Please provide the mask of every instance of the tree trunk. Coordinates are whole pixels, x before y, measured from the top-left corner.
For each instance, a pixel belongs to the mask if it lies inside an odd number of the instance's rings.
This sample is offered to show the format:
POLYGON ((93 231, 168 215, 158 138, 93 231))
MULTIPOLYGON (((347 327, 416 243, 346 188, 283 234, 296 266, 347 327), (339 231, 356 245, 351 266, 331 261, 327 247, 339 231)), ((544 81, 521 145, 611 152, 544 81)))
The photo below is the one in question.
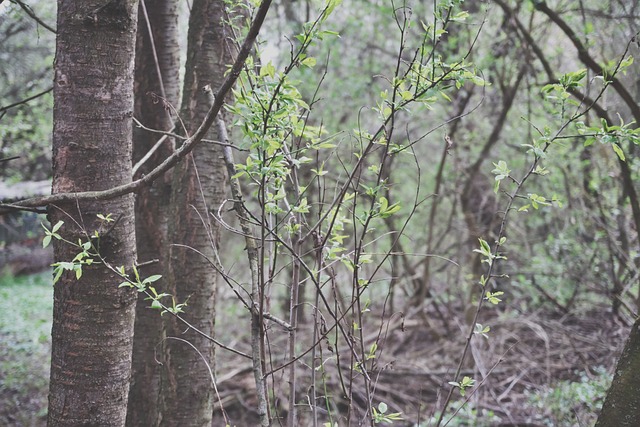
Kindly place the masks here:
MULTIPOLYGON (((134 115, 148 128, 170 131, 173 127, 172 108, 176 108, 179 101, 179 75, 178 0, 147 0, 140 4, 136 50, 136 60, 134 94, 135 100, 134 115), (153 44, 150 36, 150 30, 153 35, 153 44)), ((136 315, 133 351, 133 369, 127 416, 127 426, 158 426, 160 421, 160 382, 161 368, 154 355, 160 350, 163 337, 162 320, 158 312, 150 309, 144 294, 139 294, 136 315)), ((141 274, 146 277, 157 274, 165 275, 164 270, 167 266, 167 240, 168 208, 171 194, 170 185, 171 173, 167 173, 164 178, 157 179, 150 187, 143 188, 136 197, 136 233, 138 258, 141 262, 158 261, 140 268, 141 274)), ((133 155, 134 165, 154 148, 161 135, 143 130, 135 130, 133 155)), ((171 154, 174 142, 171 138, 167 138, 138 170, 135 177, 142 176, 171 154)), ((158 290, 166 288, 164 278, 153 284, 158 290)))
MULTIPOLYGON (((189 301, 184 317, 201 331, 210 336, 214 335, 215 301, 217 273, 203 256, 215 262, 219 230, 218 225, 209 219, 209 210, 216 210, 225 198, 225 169, 222 151, 215 145, 203 143, 174 169, 169 229, 170 243, 169 283, 172 287, 171 291, 179 302, 189 301)), ((189 425, 194 426, 211 426, 214 391, 208 364, 213 371, 214 355, 213 343, 192 331, 184 332, 185 327, 172 318, 168 319, 165 364, 167 368, 167 383, 162 386, 165 406, 162 423, 167 426, 189 425), (171 338, 187 339, 200 353, 185 342, 171 338)), ((207 84, 216 90, 222 82, 227 65, 233 60, 228 42, 232 32, 227 32, 224 0, 194 0, 190 16, 187 58, 182 106, 182 117, 190 133, 194 131, 206 114, 210 103, 203 89, 207 84)), ((215 130, 211 130, 207 138, 219 140, 215 130)))
MULTIPOLYGON (((108 189, 131 181, 131 120, 133 105, 132 93, 137 0, 107 2, 94 0, 82 2, 59 1, 54 89, 53 174, 53 193, 108 189)), ((98 263, 83 267, 82 277, 77 281, 75 274, 66 272, 55 285, 52 336, 52 355, 49 400, 48 426, 92 425, 119 426, 124 425, 131 367, 131 354, 136 294, 130 289, 117 287, 122 280, 98 263)), ((100 252, 111 264, 130 267, 135 261, 134 211, 132 194, 105 201, 69 202, 48 206, 51 222, 66 221, 59 234, 74 243, 104 226, 96 215, 109 214, 118 219, 113 227, 102 234, 99 240, 100 252)), ((71 261, 80 250, 62 241, 54 241, 55 261, 71 261)))
POLYGON ((640 320, 637 320, 633 326, 621 356, 618 362, 612 384, 608 392, 601 412, 596 423, 596 427, 634 427, 640 425, 640 320))

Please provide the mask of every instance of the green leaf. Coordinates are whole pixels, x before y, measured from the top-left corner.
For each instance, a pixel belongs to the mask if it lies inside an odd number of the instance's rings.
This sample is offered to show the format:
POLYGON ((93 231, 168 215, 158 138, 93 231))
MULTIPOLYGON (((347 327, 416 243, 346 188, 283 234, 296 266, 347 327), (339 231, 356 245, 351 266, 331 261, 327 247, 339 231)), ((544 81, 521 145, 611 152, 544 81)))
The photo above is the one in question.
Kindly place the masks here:
POLYGON ((162 275, 154 275, 147 277, 142 283, 145 285, 151 283, 152 283, 162 278, 162 275))
POLYGON ((317 61, 316 58, 312 57, 308 57, 301 61, 301 64, 310 68, 312 68, 316 65, 317 61))
POLYGON ((273 78, 275 75, 275 68, 271 61, 266 64, 267 65, 263 65, 260 69, 260 73, 259 76, 262 77, 268 76, 273 78))
POLYGON ((499 304, 502 300, 498 297, 503 295, 505 293, 501 291, 493 292, 491 292, 487 291, 484 299, 495 305, 499 304))
POLYGON ((400 95, 404 101, 411 101, 413 98, 413 93, 410 91, 406 90, 400 92, 400 95))
POLYGON ((483 251, 483 252, 490 253, 491 251, 489 244, 483 239, 480 238, 479 241, 480 244, 483 251))
POLYGON ((388 409, 388 407, 386 403, 382 402, 380 402, 378 406, 378 411, 382 414, 386 413, 386 412, 388 409))
POLYGON ((327 2, 324 10, 322 14, 321 19, 323 21, 327 19, 328 17, 335 9, 338 6, 342 3, 342 0, 327 0, 327 2))
POLYGON ((633 64, 634 60, 635 59, 631 56, 628 57, 620 63, 620 68, 622 69, 628 67, 633 64))
POLYGON ((626 161, 624 153, 622 149, 618 144, 614 143, 612 145, 613 150, 621 161, 626 161))
POLYGON ((50 244, 52 236, 50 235, 46 235, 43 239, 42 245, 43 243, 43 248, 45 248, 50 244))
POLYGON ((451 18, 452 21, 456 21, 460 22, 464 21, 469 17, 469 13, 466 11, 460 11, 451 18))
POLYGON ((64 269, 59 266, 58 266, 54 269, 55 275, 53 281, 54 285, 59 280, 64 270, 64 269))
POLYGON ((58 221, 53 227, 51 231, 52 233, 56 233, 61 227, 64 223, 64 221, 58 221))

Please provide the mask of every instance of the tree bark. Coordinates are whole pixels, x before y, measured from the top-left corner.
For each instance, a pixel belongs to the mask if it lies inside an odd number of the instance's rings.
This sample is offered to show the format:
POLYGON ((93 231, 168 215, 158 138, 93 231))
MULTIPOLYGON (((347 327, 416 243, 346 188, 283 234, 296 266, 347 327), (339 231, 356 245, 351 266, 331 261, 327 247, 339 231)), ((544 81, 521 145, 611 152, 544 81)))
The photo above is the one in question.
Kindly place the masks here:
MULTIPOLYGON (((169 131, 173 128, 172 108, 177 108, 179 100, 179 69, 178 0, 146 0, 140 3, 137 39, 134 93, 135 100, 134 115, 147 128, 169 131)), ((133 351, 133 369, 127 416, 127 426, 158 426, 160 421, 160 385, 161 367, 155 357, 156 351, 160 351, 164 333, 159 312, 150 309, 149 301, 144 300, 146 295, 139 294, 136 315, 133 351)), ((144 277, 157 274, 163 275, 167 265, 167 241, 168 215, 171 190, 170 184, 171 172, 139 191, 136 200, 136 233, 138 258, 142 262, 157 261, 139 269, 144 277)), ((141 130, 134 130, 133 160, 136 165, 156 144, 161 135, 141 130)), ((168 137, 138 170, 137 176, 148 173, 172 153, 174 141, 168 137)), ((159 290, 166 287, 164 278, 153 284, 159 290)))
POLYGON ((612 384, 608 392, 601 412, 596 423, 596 427, 634 427, 640 425, 640 320, 637 320, 631 330, 629 338, 626 343, 622 354, 618 362, 612 384))
MULTIPOLYGON (((209 219, 209 210, 216 210, 225 198, 225 169, 221 147, 202 143, 182 162, 174 169, 169 230, 170 241, 169 280, 171 291, 179 302, 189 301, 184 317, 201 331, 210 336, 214 336, 215 302, 217 274, 205 258, 216 263, 219 226, 209 219)), ((191 331, 184 332, 184 326, 171 317, 167 322, 167 336, 165 362, 167 377, 163 389, 165 411, 162 424, 168 426, 186 425, 195 426, 211 426, 214 392, 209 366, 213 371, 214 357, 214 344, 191 331), (195 349, 184 342, 173 337, 188 341, 195 349)), ((189 132, 193 132, 206 115, 210 101, 203 89, 207 84, 216 89, 222 83, 227 66, 233 61, 228 39, 233 35, 227 29, 224 0, 194 0, 190 16, 186 70, 181 114, 189 132)), ((219 140, 217 133, 213 128, 208 135, 210 139, 219 140)))
MULTIPOLYGON (((131 182, 131 120, 133 105, 132 93, 137 0, 105 1, 59 2, 54 87, 53 175, 53 193, 60 193, 108 189, 131 182)), ((119 426, 124 425, 129 384, 136 293, 128 288, 117 288, 121 280, 102 265, 83 266, 83 276, 77 281, 75 274, 66 272, 55 285, 48 422, 50 426, 96 425, 105 426, 119 426)), ((101 233, 99 244, 101 255, 114 265, 130 266, 135 262, 134 211, 132 194, 105 201, 66 202, 48 207, 53 225, 61 220, 66 222, 59 232, 68 241, 87 240, 86 235, 105 227, 96 214, 109 214, 118 219, 113 227, 101 233)), ((62 241, 53 240, 55 261, 71 261, 80 250, 62 241)))

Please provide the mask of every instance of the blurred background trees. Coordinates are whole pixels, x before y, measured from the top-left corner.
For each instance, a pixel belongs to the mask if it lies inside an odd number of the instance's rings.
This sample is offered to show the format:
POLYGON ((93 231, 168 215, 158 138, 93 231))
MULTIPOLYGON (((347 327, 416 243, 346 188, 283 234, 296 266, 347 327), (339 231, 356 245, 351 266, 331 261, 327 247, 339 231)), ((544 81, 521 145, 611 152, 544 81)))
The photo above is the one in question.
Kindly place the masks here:
MULTIPOLYGON (((380 147, 361 165, 349 190, 363 198, 345 213, 343 246, 349 254, 361 245, 372 262, 362 264, 361 275, 372 280, 362 292, 353 293, 354 274, 340 259, 329 268, 315 265, 318 240, 301 242, 295 256, 285 251, 277 261, 268 256, 277 246, 265 236, 265 293, 269 316, 290 320, 290 293, 296 258, 313 269, 300 273, 298 353, 320 341, 318 353, 298 361, 300 423, 311 425, 311 387, 316 387, 322 420, 355 422, 382 401, 413 425, 437 418, 452 378, 478 299, 478 281, 487 268, 477 250, 479 237, 494 245, 509 198, 506 181, 494 193, 495 171, 503 160, 516 178, 525 172, 537 154, 544 169, 530 178, 515 203, 506 228, 507 242, 489 289, 504 291, 503 302, 482 312, 477 323, 491 327, 488 340, 477 334, 461 372, 482 384, 457 416, 461 425, 529 422, 544 425, 583 425, 594 421, 607 379, 640 307, 638 165, 635 141, 618 132, 597 135, 603 119, 612 127, 639 120, 640 82, 637 63, 640 5, 622 0, 595 2, 507 0, 457 2, 358 0, 341 3, 322 27, 340 34, 314 41, 305 54, 315 59, 314 66, 296 65, 289 74, 307 108, 300 115, 308 127, 322 128, 317 141, 336 146, 305 154, 312 161, 298 166, 298 179, 310 188, 306 202, 317 221, 362 152, 363 134, 379 128, 385 97, 393 93, 394 77, 417 57, 440 71, 464 61, 475 76, 451 80, 426 95, 428 100, 398 112, 383 133, 398 154, 388 155, 380 147), (342 368, 358 379, 349 352, 371 353, 371 383, 345 386, 342 368), (364 233, 357 218, 382 198, 401 207, 364 233), (544 154, 528 152, 542 138, 562 129, 544 154), (333 312, 351 332, 341 337, 329 333, 333 312), (565 390, 576 397, 565 403, 555 390, 565 390), (314 284, 313 271, 322 269, 328 275, 314 284), (575 112, 587 111, 583 116, 564 127, 575 112), (322 307, 322 294, 336 309, 322 307), (615 145, 624 152, 624 161, 614 150, 615 145)), ((15 2, 0 3, 0 57, 6 58, 0 70, 0 157, 22 156, 0 164, 5 183, 48 179, 51 133, 51 94, 5 109, 50 87, 54 36, 15 2)), ((295 36, 305 32, 323 9, 324 2, 279 0, 271 8, 253 63, 261 79, 290 64, 301 43, 295 36)), ((237 425, 256 423, 250 364, 231 352, 217 353, 214 423, 223 407, 237 425)), ((143 231, 152 224, 166 222, 169 177, 138 197, 138 219, 152 217, 138 224, 138 252, 166 263, 166 231, 143 231)), ((245 259, 245 237, 231 231, 240 228, 233 213, 217 212, 220 200, 212 210, 222 222, 220 260, 237 291, 246 298, 251 277, 245 259)), ((167 131, 177 117, 156 95, 177 106, 175 49, 166 57, 160 54, 161 74, 175 83, 164 90, 140 83, 138 99, 151 106, 153 113, 135 112, 145 126, 167 131)), ((249 315, 231 286, 219 287, 216 320, 218 339, 249 354, 249 315)), ((256 189, 257 182, 240 176, 253 225, 283 226, 276 212, 266 212, 267 196, 256 189)), ((267 373, 292 357, 282 328, 264 319, 264 333, 267 373)), ((268 379, 274 419, 289 414, 287 375, 278 370, 268 379)), ((156 38, 156 50, 174 49, 178 37, 186 47, 185 24, 177 35, 165 30, 156 38)), ((231 115, 230 142, 250 150, 241 118, 231 115)), ((41 1, 28 3, 39 19, 54 23, 53 4, 41 1)), ((156 79, 155 60, 148 56, 140 78, 156 79)), ((142 41, 149 31, 140 20, 139 60, 152 49, 142 41)), ((305 149, 304 136, 288 134, 289 148, 305 149)), ((155 359, 142 353, 142 369, 154 369, 155 359)), ((147 2, 150 17, 163 6, 171 2, 147 2)), ((138 144, 137 159, 160 137, 138 144)), ((236 153, 236 163, 246 165, 249 152, 236 153)), ((246 94, 259 92, 247 76, 246 94)), ((229 43, 244 30, 236 22, 229 43)), ((17 227, 4 216, 0 228, 17 227)), ((282 189, 292 195, 296 190, 290 181, 282 189)), ((170 21, 186 23, 185 12, 170 21)), ((146 345, 147 349, 157 344, 161 332, 146 345)), ((456 394, 455 408, 466 400, 456 394)))

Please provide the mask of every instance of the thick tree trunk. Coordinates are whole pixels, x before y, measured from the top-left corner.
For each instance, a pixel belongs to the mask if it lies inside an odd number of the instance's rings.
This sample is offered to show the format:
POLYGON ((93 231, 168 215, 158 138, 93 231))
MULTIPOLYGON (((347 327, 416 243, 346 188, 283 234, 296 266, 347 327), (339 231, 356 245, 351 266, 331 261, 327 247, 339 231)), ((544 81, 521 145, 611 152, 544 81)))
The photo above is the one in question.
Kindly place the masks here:
MULTIPOLYGON (((216 210, 225 198, 225 168, 220 147, 204 143, 174 169, 169 232, 171 246, 169 280, 173 287, 172 292, 180 302, 188 300, 185 318, 201 331, 211 336, 214 334, 215 300, 217 273, 202 255, 215 262, 218 239, 218 225, 209 219, 209 210, 216 210)), ((189 425, 194 426, 211 426, 214 391, 207 363, 213 370, 214 348, 212 343, 191 331, 184 332, 185 327, 173 319, 168 319, 166 351, 167 382, 162 386, 165 406, 162 423, 167 426, 189 425), (188 340, 201 354, 185 343, 172 337, 188 340)), ((195 0, 191 10, 182 111, 182 117, 189 131, 193 132, 206 114, 210 101, 203 89, 208 84, 215 90, 222 83, 227 64, 233 62, 229 42, 230 32, 226 32, 225 2, 221 0, 195 0)), ((211 130, 207 138, 219 140, 215 130, 211 130)))
MULTIPOLYGON (((108 189, 131 181, 131 129, 133 72, 137 0, 106 3, 102 1, 58 2, 58 26, 54 82, 53 193, 108 189)), ((83 276, 77 281, 75 274, 65 273, 55 286, 52 337, 52 354, 48 422, 50 426, 98 425, 103 426, 120 426, 124 424, 131 366, 131 353, 136 295, 133 290, 117 287, 121 280, 101 265, 83 266, 83 276)), ((59 233, 70 242, 77 242, 101 227, 97 214, 110 214, 120 220, 99 239, 100 252, 111 264, 129 266, 135 262, 133 195, 128 195, 108 201, 70 202, 48 207, 52 223, 66 221, 59 233)), ((79 251, 67 243, 54 241, 55 261, 71 261, 79 251)))
POLYGON ((640 425, 640 320, 637 320, 633 326, 621 356, 618 362, 612 384, 608 392, 601 412, 596 423, 596 427, 634 427, 640 425))
MULTIPOLYGON (((148 128, 170 131, 173 125, 172 108, 178 108, 179 96, 179 71, 178 0, 147 0, 140 4, 136 50, 135 84, 134 91, 135 100, 134 115, 148 128), (149 35, 151 30, 153 37, 153 44, 149 35)), ((127 416, 127 426, 157 426, 160 421, 160 383, 161 367, 155 357, 156 351, 160 351, 163 337, 162 320, 158 312, 150 309, 144 294, 139 294, 136 315, 133 351, 133 369, 127 416)), ((143 277, 158 274, 164 275, 167 264, 167 228, 171 173, 167 173, 165 177, 155 181, 150 187, 143 188, 136 197, 136 234, 138 259, 142 262, 159 261, 140 268, 143 277)), ((137 129, 134 133, 133 159, 135 164, 154 148, 160 138, 159 134, 137 129)), ((174 142, 168 137, 138 170, 135 177, 142 176, 171 154, 174 142)), ((165 280, 153 283, 158 290, 165 288, 165 280)))

